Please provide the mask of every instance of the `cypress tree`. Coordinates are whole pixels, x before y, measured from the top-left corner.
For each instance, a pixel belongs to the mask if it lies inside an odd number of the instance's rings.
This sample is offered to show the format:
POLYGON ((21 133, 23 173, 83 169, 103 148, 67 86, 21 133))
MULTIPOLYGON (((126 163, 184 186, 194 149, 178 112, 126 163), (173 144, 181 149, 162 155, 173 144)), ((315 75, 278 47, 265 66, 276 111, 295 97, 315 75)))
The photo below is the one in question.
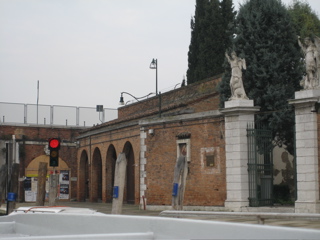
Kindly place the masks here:
MULTIPOLYGON (((223 21, 222 20, 221 26, 224 31, 222 32, 224 33, 221 37, 222 42, 223 46, 223 58, 224 60, 224 56, 225 50, 232 46, 232 39, 234 32, 234 26, 235 22, 236 11, 234 11, 233 2, 232 0, 224 0, 220 2, 220 9, 223 21)), ((224 71, 223 69, 222 72, 224 71)))
MULTIPOLYGON (((294 114, 293 107, 286 101, 294 98, 294 92, 300 89, 299 81, 302 79, 301 55, 296 36, 290 16, 284 5, 278 0, 250 0, 240 7, 238 15, 236 19, 235 36, 233 43, 234 49, 238 55, 246 60, 247 68, 243 75, 244 88, 249 98, 254 100, 255 105, 261 107, 260 113, 255 116, 256 123, 263 125, 267 125, 273 132, 273 136, 278 145, 286 144, 288 152, 293 153, 294 125, 294 114)), ((222 104, 231 96, 229 84, 230 80, 230 67, 227 67, 221 83, 220 90, 221 94, 220 98, 222 104)))
POLYGON ((204 18, 206 9, 208 4, 207 0, 196 0, 195 12, 195 16, 191 19, 191 41, 189 47, 188 57, 188 61, 187 80, 188 84, 195 82, 198 77, 199 73, 198 67, 199 65, 199 55, 198 57, 199 49, 199 45, 202 37, 203 30, 202 26, 202 22, 204 18))
POLYGON ((202 22, 202 27, 203 31, 202 40, 199 45, 199 55, 198 53, 199 60, 199 64, 198 68, 199 70, 198 81, 213 76, 217 70, 221 74, 223 71, 221 61, 219 58, 221 50, 216 47, 221 41, 219 34, 221 33, 220 27, 221 29, 222 19, 220 13, 219 4, 219 0, 213 0, 208 3, 205 13, 205 17, 202 22))
POLYGON ((224 50, 231 45, 229 34, 230 36, 233 31, 229 31, 230 23, 234 21, 236 12, 233 9, 232 0, 222 0, 221 2, 218 0, 196 0, 196 9, 194 18, 191 19, 191 41, 188 54, 188 63, 187 78, 188 84, 219 74, 223 73, 224 50))

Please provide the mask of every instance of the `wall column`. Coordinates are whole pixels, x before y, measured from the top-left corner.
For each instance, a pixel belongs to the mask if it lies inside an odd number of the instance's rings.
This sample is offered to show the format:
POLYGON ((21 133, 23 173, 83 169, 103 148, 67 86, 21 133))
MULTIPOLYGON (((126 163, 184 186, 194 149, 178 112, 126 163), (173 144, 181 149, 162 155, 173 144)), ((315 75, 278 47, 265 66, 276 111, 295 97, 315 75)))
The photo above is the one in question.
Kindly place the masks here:
POLYGON ((145 154, 146 153, 146 149, 147 147, 145 142, 147 137, 147 133, 146 133, 144 128, 142 126, 140 129, 140 209, 142 209, 146 208, 147 201, 146 196, 146 169, 145 169, 147 161, 145 154))
POLYGON ((297 199, 295 203, 295 213, 320 213, 319 188, 319 174, 318 143, 317 103, 319 102, 320 93, 320 89, 313 89, 309 90, 303 90, 295 93, 295 99, 288 102, 294 105, 295 109, 295 123, 296 145, 296 161, 297 183, 297 199))
POLYGON ((247 167, 248 161, 247 130, 247 125, 254 122, 254 113, 259 111, 260 107, 254 107, 253 100, 236 99, 238 100, 225 101, 225 109, 219 111, 225 115, 225 131, 226 153, 226 184, 227 198, 225 202, 225 207, 230 211, 241 211, 241 208, 249 206, 249 184, 247 167))

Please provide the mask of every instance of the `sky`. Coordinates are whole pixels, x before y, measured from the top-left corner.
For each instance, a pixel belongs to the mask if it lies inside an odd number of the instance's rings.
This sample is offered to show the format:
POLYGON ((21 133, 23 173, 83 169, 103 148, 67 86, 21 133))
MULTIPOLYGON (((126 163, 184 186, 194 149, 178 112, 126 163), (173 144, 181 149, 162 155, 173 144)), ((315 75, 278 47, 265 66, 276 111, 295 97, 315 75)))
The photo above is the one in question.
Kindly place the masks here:
MULTIPOLYGON (((180 85, 188 68, 188 51, 191 33, 190 26, 190 20, 195 10, 195 0, 45 0, 0 0, 0 102, 25 103, 36 104, 38 95, 40 104, 91 107, 102 104, 106 108, 119 108, 120 92, 127 92, 138 98, 156 92, 156 70, 148 68, 153 58, 158 60, 158 91, 164 92, 172 90, 180 85), (39 80, 39 96, 37 87, 39 80)), ((320 15, 320 0, 309 0, 308 4, 320 15)), ((133 100, 130 95, 123 94, 125 102, 133 100)), ((236 9, 243 0, 237 0, 234 2, 236 9)), ((283 3, 288 4, 292 0, 284 0, 283 3)))

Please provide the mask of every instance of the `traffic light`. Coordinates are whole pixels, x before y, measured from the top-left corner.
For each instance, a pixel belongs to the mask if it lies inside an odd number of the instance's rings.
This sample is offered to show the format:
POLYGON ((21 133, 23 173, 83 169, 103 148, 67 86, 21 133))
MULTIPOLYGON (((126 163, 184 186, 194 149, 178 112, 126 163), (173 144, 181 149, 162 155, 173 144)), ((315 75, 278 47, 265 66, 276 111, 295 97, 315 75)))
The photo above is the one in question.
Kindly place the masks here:
POLYGON ((50 138, 48 141, 49 148, 50 152, 50 157, 49 166, 53 167, 57 167, 59 163, 59 155, 60 143, 60 139, 58 138, 50 138))

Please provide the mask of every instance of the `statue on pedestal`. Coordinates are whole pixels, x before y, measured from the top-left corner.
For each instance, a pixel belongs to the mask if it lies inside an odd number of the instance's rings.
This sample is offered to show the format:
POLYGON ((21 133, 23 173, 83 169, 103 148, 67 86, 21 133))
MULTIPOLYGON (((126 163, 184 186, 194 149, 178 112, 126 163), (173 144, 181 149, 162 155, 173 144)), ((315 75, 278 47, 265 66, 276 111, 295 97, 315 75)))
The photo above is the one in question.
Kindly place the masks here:
POLYGON ((304 39, 304 43, 303 44, 300 40, 300 36, 298 36, 298 43, 305 55, 306 74, 300 83, 301 86, 306 90, 306 89, 310 89, 319 88, 320 68, 320 38, 315 36, 313 41, 308 37, 304 39))
POLYGON ((231 92, 231 96, 228 100, 243 99, 248 99, 245 92, 242 79, 242 69, 246 69, 246 64, 245 59, 239 58, 237 56, 235 52, 233 51, 230 58, 226 51, 225 55, 230 65, 232 70, 231 75, 230 84, 231 92))

